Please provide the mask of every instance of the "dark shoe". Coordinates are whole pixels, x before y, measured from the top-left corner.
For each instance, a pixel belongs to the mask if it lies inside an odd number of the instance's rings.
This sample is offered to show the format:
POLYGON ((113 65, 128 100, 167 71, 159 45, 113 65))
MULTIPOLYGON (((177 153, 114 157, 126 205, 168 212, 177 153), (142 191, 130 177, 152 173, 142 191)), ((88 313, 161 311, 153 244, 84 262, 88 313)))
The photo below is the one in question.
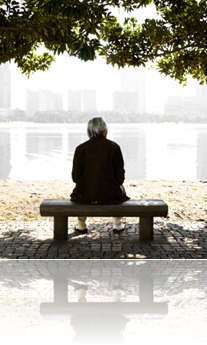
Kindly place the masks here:
POLYGON ((121 223, 119 224, 113 224, 113 231, 118 233, 119 232, 125 230, 125 224, 121 223))
POLYGON ((78 233, 78 235, 87 234, 88 233, 88 229, 86 228, 82 230, 78 229, 75 227, 74 228, 74 229, 77 235, 78 233))

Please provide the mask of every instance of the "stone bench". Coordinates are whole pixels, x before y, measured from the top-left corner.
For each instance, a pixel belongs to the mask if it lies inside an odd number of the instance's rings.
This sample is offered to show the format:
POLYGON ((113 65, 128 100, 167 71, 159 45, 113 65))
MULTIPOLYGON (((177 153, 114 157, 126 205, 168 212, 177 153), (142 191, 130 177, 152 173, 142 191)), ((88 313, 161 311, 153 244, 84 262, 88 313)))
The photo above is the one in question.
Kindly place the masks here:
MULTIPOLYGON (((86 318, 95 316, 100 317, 100 326, 102 329, 102 316, 112 318, 116 322, 117 317, 123 316, 129 319, 138 319, 142 318, 159 319, 164 317, 168 312, 168 303, 154 300, 156 298, 154 290, 154 279, 146 270, 142 271, 136 270, 137 274, 133 274, 131 270, 132 265, 130 265, 130 274, 117 275, 117 270, 112 271, 107 278, 105 270, 104 275, 93 275, 91 269, 81 273, 81 269, 77 270, 75 276, 71 274, 70 270, 56 272, 53 278, 53 287, 50 302, 44 302, 40 304, 40 312, 43 317, 47 319, 63 319, 81 316, 86 318), (78 300, 78 290, 85 291, 85 300, 78 300), (66 278, 68 273, 71 279, 66 278), (128 297, 132 300, 127 302, 128 297), (120 282, 124 280, 124 285, 120 282), (85 281, 88 277, 90 280, 85 281), (125 297, 122 299, 122 294, 125 297)), ((163 284, 163 270, 161 274, 163 284)), ((83 268, 82 262, 80 267, 83 268)), ((95 267, 98 268, 96 262, 95 267)))
POLYGON ((168 205, 163 200, 153 199, 131 199, 121 204, 106 205, 92 204, 82 204, 73 202, 68 199, 44 199, 40 206, 40 212, 41 216, 54 217, 54 240, 67 240, 68 236, 68 217, 88 216, 89 217, 139 217, 139 239, 143 241, 148 241, 153 240, 153 217, 167 217, 168 213, 168 205))
POLYGON ((98 315, 102 316, 105 315, 106 317, 113 316, 121 315, 126 317, 130 319, 142 318, 146 319, 147 318, 160 319, 168 314, 168 307, 167 302, 151 302, 147 303, 137 302, 81 302, 55 303, 47 303, 41 303, 40 308, 40 313, 43 317, 47 318, 51 318, 60 319, 66 317, 78 316, 82 316, 89 317, 94 315, 98 316, 98 315))

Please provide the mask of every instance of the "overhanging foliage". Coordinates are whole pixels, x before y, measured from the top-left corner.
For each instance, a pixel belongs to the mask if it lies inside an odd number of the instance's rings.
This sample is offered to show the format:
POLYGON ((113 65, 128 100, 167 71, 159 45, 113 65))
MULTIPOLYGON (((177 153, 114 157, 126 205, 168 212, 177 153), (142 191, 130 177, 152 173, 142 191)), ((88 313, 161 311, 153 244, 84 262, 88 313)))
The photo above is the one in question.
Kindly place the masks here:
POLYGON ((14 60, 24 73, 29 74, 38 70, 44 70, 50 67, 56 56, 65 52, 84 61, 93 60, 98 56, 104 57, 107 63, 121 67, 127 66, 141 66, 153 61, 161 73, 168 75, 184 83, 189 74, 203 83, 207 81, 207 61, 206 57, 207 45, 207 1, 201 0, 181 0, 177 1, 167 0, 142 0, 138 1, 116 0, 49 0, 42 1, 36 0, 10 0, 6 1, 0 0, 0 63, 14 60), (137 10, 154 4, 157 15, 153 18, 147 18, 142 23, 137 10), (121 22, 114 12, 114 8, 119 8, 127 13, 127 18, 121 22))

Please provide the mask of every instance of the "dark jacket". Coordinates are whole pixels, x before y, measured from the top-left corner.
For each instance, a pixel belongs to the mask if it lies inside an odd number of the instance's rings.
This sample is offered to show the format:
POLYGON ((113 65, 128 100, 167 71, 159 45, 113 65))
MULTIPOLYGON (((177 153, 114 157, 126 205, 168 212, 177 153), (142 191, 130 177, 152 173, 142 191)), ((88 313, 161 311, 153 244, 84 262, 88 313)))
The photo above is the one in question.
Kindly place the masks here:
POLYGON ((78 146, 75 151, 73 160, 72 177, 73 181, 77 184, 71 195, 71 200, 73 201, 89 203, 90 202, 96 202, 102 204, 110 204, 123 202, 129 199, 123 191, 121 187, 124 181, 125 175, 123 156, 119 145, 103 136, 99 136, 95 138, 94 137, 83 143, 78 146))

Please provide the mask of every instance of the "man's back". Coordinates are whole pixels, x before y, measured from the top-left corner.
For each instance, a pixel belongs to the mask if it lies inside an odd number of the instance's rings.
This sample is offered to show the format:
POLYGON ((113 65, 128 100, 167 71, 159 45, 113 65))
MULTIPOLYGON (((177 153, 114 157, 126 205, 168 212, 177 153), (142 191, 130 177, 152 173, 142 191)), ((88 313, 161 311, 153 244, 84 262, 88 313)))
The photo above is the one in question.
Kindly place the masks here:
POLYGON ((74 156, 72 174, 72 179, 77 184, 71 196, 71 200, 83 202, 111 203, 124 201, 122 191, 120 187, 123 183, 125 174, 123 157, 119 145, 103 136, 98 136, 90 138, 90 139, 77 147, 74 156))

